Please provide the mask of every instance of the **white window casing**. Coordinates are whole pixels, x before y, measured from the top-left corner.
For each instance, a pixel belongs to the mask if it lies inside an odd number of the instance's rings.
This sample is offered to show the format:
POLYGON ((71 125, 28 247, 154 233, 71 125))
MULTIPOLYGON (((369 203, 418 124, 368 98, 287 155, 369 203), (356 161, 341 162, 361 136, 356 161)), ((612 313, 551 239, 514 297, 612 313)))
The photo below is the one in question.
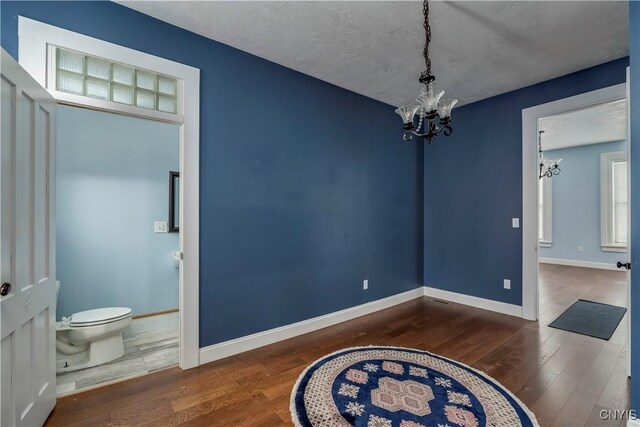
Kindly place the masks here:
POLYGON ((628 200, 627 177, 627 152, 613 152, 611 153, 601 153, 601 160, 600 168, 601 176, 601 247, 603 251, 616 252, 627 252, 627 204, 628 200))
POLYGON ((20 52, 19 63, 60 103, 180 124, 184 123, 185 105, 185 66, 159 57, 143 53, 37 22, 20 16, 19 34, 20 52), (61 52, 68 54, 67 61, 75 55, 78 61, 76 67, 58 66, 61 52), (122 80, 123 74, 128 68, 134 79, 129 83, 122 80), (163 84, 168 82, 175 83, 175 95, 163 84), (73 86, 62 90, 61 84, 65 77, 67 83, 73 86), (175 114, 166 104, 175 100, 175 114), (126 92, 132 96, 130 103, 122 98, 126 92))
POLYGON ((538 222, 539 226, 538 245, 540 247, 551 247, 552 245, 552 178, 545 177, 539 180, 538 195, 538 222))

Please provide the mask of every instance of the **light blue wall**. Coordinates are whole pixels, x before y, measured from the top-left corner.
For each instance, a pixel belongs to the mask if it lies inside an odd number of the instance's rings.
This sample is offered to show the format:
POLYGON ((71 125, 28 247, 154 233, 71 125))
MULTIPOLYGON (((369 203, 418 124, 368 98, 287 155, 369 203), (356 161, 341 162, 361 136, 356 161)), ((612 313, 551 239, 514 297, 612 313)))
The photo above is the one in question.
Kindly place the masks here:
POLYGON ((626 141, 618 141, 563 149, 546 151, 545 158, 562 158, 561 168, 562 174, 552 177, 552 248, 540 248, 539 253, 540 257, 607 263, 615 263, 624 258, 624 254, 601 251, 600 162, 600 153, 626 151, 626 141), (583 246, 583 253, 577 251, 578 246, 583 246))
POLYGON ((153 224, 154 220, 168 220, 168 176, 170 170, 179 170, 179 126, 170 124, 71 107, 60 106, 58 110, 57 159, 57 244, 56 248, 57 276, 61 283, 58 305, 58 317, 67 316, 81 310, 111 306, 129 306, 136 314, 178 307, 178 272, 172 261, 171 252, 178 249, 178 233, 154 233, 153 224))

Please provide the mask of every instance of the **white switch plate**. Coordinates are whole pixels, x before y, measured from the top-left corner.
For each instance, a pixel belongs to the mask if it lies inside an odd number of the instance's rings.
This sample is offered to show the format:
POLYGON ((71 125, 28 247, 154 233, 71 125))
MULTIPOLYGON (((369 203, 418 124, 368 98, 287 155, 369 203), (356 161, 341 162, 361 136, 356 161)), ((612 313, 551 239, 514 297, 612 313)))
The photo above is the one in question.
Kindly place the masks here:
POLYGON ((578 252, 582 253, 583 252, 583 248, 582 246, 578 246, 578 249, 577 247, 578 252))
POLYGON ((504 289, 511 289, 511 281, 508 279, 504 279, 504 289))
POLYGON ((512 218, 512 227, 515 228, 519 228, 520 226, 519 218, 512 218))
POLYGON ((363 281, 363 289, 366 290, 368 289, 368 279, 367 279, 363 281))
POLYGON ((167 221, 155 221, 154 224, 154 232, 157 233, 166 233, 168 232, 168 228, 167 221))

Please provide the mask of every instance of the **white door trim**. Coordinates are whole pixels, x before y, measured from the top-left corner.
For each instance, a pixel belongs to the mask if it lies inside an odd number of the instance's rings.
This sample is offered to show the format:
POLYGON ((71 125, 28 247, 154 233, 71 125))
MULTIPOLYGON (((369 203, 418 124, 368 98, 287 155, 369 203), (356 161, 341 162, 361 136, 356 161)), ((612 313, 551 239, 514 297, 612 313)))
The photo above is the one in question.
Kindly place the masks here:
MULTIPOLYGON (((180 315, 180 353, 179 364, 182 369, 188 369, 199 365, 199 149, 200 73, 199 69, 87 36, 19 16, 19 63, 28 72, 60 102, 71 102, 59 97, 61 93, 47 86, 47 57, 49 44, 63 47, 157 72, 180 79, 183 83, 183 115, 178 115, 173 119, 166 117, 162 120, 176 123, 181 126, 180 157, 180 250, 183 255, 180 271, 179 311, 180 315)), ((88 108, 101 109, 96 105, 83 105, 88 108)), ((122 112, 135 116, 135 112, 122 112)), ((149 118, 148 114, 141 117, 149 118)))
MULTIPOLYGON (((628 177, 627 185, 629 198, 629 202, 631 202, 631 173, 632 169, 631 154, 631 136, 630 132, 631 122, 630 104, 628 101, 627 105, 627 156, 628 162, 627 167, 628 177)), ((631 334, 631 289, 632 271, 628 269, 627 304, 627 334, 628 344, 632 341, 631 334)), ((626 69, 626 74, 625 95, 627 100, 631 100, 630 83, 630 69, 629 65, 626 69)), ((631 377, 631 346, 630 344, 627 353, 627 373, 628 377, 631 377)), ((632 220, 631 213, 631 203, 628 203, 627 220, 628 218, 627 229, 630 237, 631 224, 632 220)), ((631 240, 629 237, 627 244, 627 262, 632 263, 631 256, 631 240)), ((640 420, 636 420, 639 424, 640 424, 640 420)))
POLYGON ((523 210, 522 246, 523 256, 522 275, 523 291, 523 318, 530 320, 538 320, 538 238, 537 204, 538 178, 537 145, 538 118, 586 107, 626 97, 626 83, 620 84, 543 104, 522 110, 522 130, 523 210))

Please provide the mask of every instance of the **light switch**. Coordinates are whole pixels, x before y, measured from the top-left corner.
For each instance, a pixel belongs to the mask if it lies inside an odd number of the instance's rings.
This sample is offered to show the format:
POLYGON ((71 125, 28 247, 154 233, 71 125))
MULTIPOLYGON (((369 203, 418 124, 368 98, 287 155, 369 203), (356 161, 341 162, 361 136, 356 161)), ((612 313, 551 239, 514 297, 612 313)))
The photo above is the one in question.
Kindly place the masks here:
POLYGON ((504 287, 504 289, 511 289, 511 283, 509 279, 504 279, 503 285, 504 287))
POLYGON ((519 228, 520 224, 519 222, 519 218, 512 218, 512 227, 515 228, 519 228))
POLYGON ((154 224, 154 232, 157 233, 166 233, 168 232, 168 228, 167 221, 155 221, 154 224))

